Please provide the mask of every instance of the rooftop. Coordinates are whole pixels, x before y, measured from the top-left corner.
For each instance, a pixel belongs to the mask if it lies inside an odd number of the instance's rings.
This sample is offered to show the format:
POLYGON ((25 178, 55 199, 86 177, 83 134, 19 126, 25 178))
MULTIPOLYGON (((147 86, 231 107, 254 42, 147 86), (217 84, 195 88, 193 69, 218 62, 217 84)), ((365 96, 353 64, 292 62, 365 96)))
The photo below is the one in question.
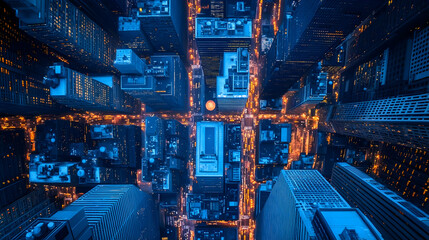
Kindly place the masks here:
POLYGON ((170 5, 170 0, 138 0, 137 3, 138 10, 137 15, 139 17, 147 17, 166 16, 170 15, 170 9, 171 3, 170 5))
POLYGON ((196 38, 252 38, 252 20, 245 18, 231 18, 227 19, 209 18, 199 17, 201 18, 196 18, 196 38))
POLYGON ((327 181, 317 170, 290 170, 286 171, 282 171, 281 173, 284 178, 292 191, 297 203, 297 207, 307 210, 319 207, 324 208, 345 208, 350 207, 349 205, 331 185, 327 181))
POLYGON ((318 210, 321 217, 325 220, 325 222, 337 240, 345 239, 340 236, 344 231, 346 229, 350 230, 354 230, 359 238, 360 239, 370 240, 375 239, 382 239, 381 236, 372 224, 368 220, 358 209, 350 208, 344 209, 320 209, 318 210))
POLYGON ((221 75, 217 77, 217 96, 221 98, 248 98, 249 70, 249 62, 248 53, 247 49, 240 48, 235 52, 224 52, 223 61, 223 65, 221 75))
POLYGON ((222 177, 224 172, 223 165, 223 146, 224 142, 223 140, 224 136, 223 135, 224 127, 222 122, 197 122, 197 137, 196 160, 196 177, 222 177))

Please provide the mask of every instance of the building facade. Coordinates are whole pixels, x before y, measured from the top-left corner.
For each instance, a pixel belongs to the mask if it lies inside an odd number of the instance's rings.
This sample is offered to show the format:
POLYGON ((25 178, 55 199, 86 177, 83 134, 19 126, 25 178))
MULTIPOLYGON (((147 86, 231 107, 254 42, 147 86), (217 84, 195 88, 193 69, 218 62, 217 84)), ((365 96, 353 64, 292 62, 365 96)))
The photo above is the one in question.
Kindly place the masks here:
POLYGON ((381 233, 385 239, 427 239, 429 236, 429 217, 428 215, 387 188, 356 168, 346 163, 337 163, 334 169, 332 177, 332 184, 343 197, 351 204, 361 209, 371 220, 381 233))

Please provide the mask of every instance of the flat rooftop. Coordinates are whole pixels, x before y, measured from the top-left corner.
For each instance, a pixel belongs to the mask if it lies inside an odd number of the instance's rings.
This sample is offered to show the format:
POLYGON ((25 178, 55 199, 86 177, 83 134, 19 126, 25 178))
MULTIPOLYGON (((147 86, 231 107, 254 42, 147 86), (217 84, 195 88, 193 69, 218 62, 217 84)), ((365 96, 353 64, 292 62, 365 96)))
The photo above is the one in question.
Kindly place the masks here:
POLYGON ((252 38, 252 20, 245 18, 234 18, 224 19, 205 17, 196 17, 196 38, 252 38))
POLYGON ((380 233, 376 232, 375 228, 369 221, 365 216, 356 209, 350 208, 345 209, 319 209, 321 215, 326 222, 329 227, 337 240, 341 240, 340 234, 344 231, 345 227, 350 230, 355 230, 360 239, 370 240, 377 239, 382 239, 380 233))
POLYGON ((247 49, 238 49, 237 52, 224 52, 223 61, 223 65, 221 75, 217 77, 217 98, 247 98, 248 96, 249 73, 248 70, 249 63, 248 58, 248 53, 247 49), (246 54, 245 60, 238 54, 246 54))
POLYGON ((224 172, 223 165, 224 127, 222 122, 197 122, 197 131, 196 135, 197 139, 196 156, 196 177, 222 177, 224 172))
MULTIPOLYGON (((170 14, 170 7, 171 5, 170 0, 137 0, 137 5, 138 9, 137 16, 140 17, 150 17, 165 16, 169 16, 170 14)), ((173 0, 176 1, 178 0, 173 0)))
POLYGON ((301 208, 305 210, 313 209, 318 207, 323 208, 349 208, 349 205, 341 196, 327 181, 317 170, 290 170, 286 171, 282 170, 281 174, 285 179, 290 188, 295 199, 296 199, 297 207, 301 208))

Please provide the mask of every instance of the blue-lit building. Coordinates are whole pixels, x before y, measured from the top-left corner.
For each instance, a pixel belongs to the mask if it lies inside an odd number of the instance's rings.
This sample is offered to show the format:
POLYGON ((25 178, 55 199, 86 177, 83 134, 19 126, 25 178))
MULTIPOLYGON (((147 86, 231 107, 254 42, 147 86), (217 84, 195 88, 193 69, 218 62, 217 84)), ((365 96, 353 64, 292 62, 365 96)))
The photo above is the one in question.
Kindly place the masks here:
POLYGON ((145 147, 144 158, 142 162, 142 176, 143 180, 148 181, 152 181, 152 172, 157 169, 159 169, 161 164, 165 158, 165 151, 164 147, 165 139, 165 132, 164 127, 165 123, 164 120, 155 116, 151 117, 150 116, 145 118, 145 147))
POLYGON ((142 156, 142 131, 139 126, 129 125, 92 125, 90 128, 90 139, 89 148, 93 149, 93 155, 101 159, 108 160, 111 165, 119 167, 127 167, 137 169, 139 170, 142 156))
POLYGON ((140 20, 134 16, 130 17, 119 17, 118 30, 120 38, 124 47, 131 49, 135 52, 141 57, 147 56, 153 52, 153 48, 146 35, 143 30, 140 20))
POLYGON ((93 239, 92 231, 89 227, 88 223, 87 218, 84 211, 82 207, 69 207, 66 209, 58 212, 52 216, 48 218, 39 218, 34 221, 27 227, 21 230, 21 232, 11 239, 13 240, 36 239, 42 239, 46 240, 53 239, 71 239, 88 240, 93 239))
POLYGON ((354 167, 346 163, 337 163, 334 169, 332 177, 332 184, 337 190, 350 204, 359 208, 368 216, 381 233, 385 239, 425 239, 429 238, 429 215, 425 213, 384 186, 376 181, 368 175, 354 167))
POLYGON ((223 56, 220 74, 217 78, 216 89, 217 106, 220 112, 241 112, 245 106, 248 98, 249 74, 249 54, 247 49, 239 48, 238 47, 237 52, 225 52, 223 56))
POLYGON ((29 178, 31 183, 39 183, 66 186, 92 186, 96 184, 132 184, 136 183, 136 172, 140 165, 142 147, 142 137, 140 127, 134 126, 106 125, 93 125, 89 131, 88 125, 64 120, 49 120, 42 124, 37 126, 36 133, 36 151, 32 153, 29 165, 29 178))
POLYGON ((0 32, 5 33, 0 35, 0 115, 10 114, 31 115, 66 112, 61 106, 53 101, 49 93, 49 88, 43 84, 43 77, 46 73, 46 66, 59 61, 63 58, 50 48, 29 36, 19 28, 19 21, 15 16, 15 11, 8 6, 4 1, 0 1, 0 12, 2 12, 0 19, 0 32))
POLYGON ((11 1, 7 1, 16 10, 17 16, 20 20, 20 28, 30 35, 61 53, 74 59, 87 66, 89 71, 95 72, 101 69, 109 70, 111 68, 115 46, 115 42, 112 36, 110 35, 70 1, 68 0, 49 0, 37 1, 33 3, 30 1, 11 1))
POLYGON ((0 213, 2 217, 2 221, 0 223, 0 238, 5 239, 10 239, 17 234, 30 225, 38 218, 43 217, 48 217, 56 212, 59 208, 57 203, 48 198, 47 194, 44 188, 37 188, 29 193, 18 199, 12 203, 1 208, 0 213))
POLYGON ((349 205, 341 196, 323 177, 317 170, 282 170, 279 177, 270 194, 270 195, 257 219, 256 226, 256 239, 344 239, 383 239, 378 231, 368 219, 360 210, 352 208, 349 205))
POLYGON ((133 185, 98 185, 75 201, 63 211, 76 211, 83 208, 90 228, 93 235, 92 239, 156 239, 160 239, 159 234, 159 225, 154 203, 149 194, 143 192, 133 185))
POLYGON ((224 189, 224 124, 221 122, 197 122, 196 145, 196 162, 195 175, 196 179, 194 183, 194 193, 222 193, 224 189))
POLYGON ((149 41, 153 48, 154 52, 161 54, 179 54, 183 61, 186 62, 187 32, 187 6, 186 1, 166 0, 137 0, 137 17, 141 23, 141 27, 146 34, 149 41))
POLYGON ((281 26, 267 55, 267 60, 265 68, 265 74, 262 84, 262 98, 267 99, 280 97, 308 71, 310 67, 322 59, 325 53, 341 41, 363 20, 375 9, 386 1, 380 0, 377 1, 369 0, 364 1, 334 0, 323 1, 314 0, 310 1, 286 1, 284 8, 284 13, 286 16, 281 26))
POLYGON ((63 104, 68 107, 79 110, 100 112, 107 113, 114 113, 137 114, 141 114, 141 104, 136 100, 127 94, 121 91, 117 78, 113 76, 100 76, 90 77, 69 68, 65 67, 61 64, 57 64, 50 67, 45 80, 45 83, 50 86, 50 96, 57 102, 63 104))
POLYGON ((146 64, 144 60, 139 59, 131 49, 120 49, 114 64, 123 74, 121 77, 121 86, 122 90, 139 99, 146 105, 148 111, 185 111, 188 107, 188 76, 184 65, 179 56, 173 55, 155 55, 151 57, 150 64, 146 64))
POLYGON ((145 155, 142 162, 142 177, 144 181, 152 182, 152 190, 156 193, 177 193, 184 182, 183 174, 185 174, 189 143, 188 132, 188 128, 175 120, 165 120, 154 116, 152 117, 145 117, 145 124, 146 128, 145 135, 145 155))
POLYGON ((271 123, 271 120, 261 120, 259 123, 259 131, 256 136, 257 143, 256 154, 257 159, 255 173, 257 181, 271 180, 279 174, 281 169, 289 163, 289 146, 291 139, 291 132, 292 128, 291 124, 284 123, 282 124, 275 124, 271 123))
POLYGON ((328 80, 328 73, 321 70, 321 63, 319 63, 310 70, 305 76, 302 82, 302 86, 295 92, 290 91, 286 94, 287 98, 286 111, 287 114, 298 114, 296 115, 306 114, 318 104, 323 101, 327 93, 329 81, 328 80))
POLYGON ((428 75, 429 63, 425 61, 429 53, 427 46, 429 28, 425 23, 428 19, 429 8, 425 1, 408 1, 387 3, 366 19, 347 38, 339 47, 344 51, 344 66, 342 70, 336 73, 339 77, 337 90, 338 98, 333 106, 325 109, 321 119, 328 124, 322 126, 322 130, 376 141, 402 145, 413 148, 427 149, 429 145, 428 131, 429 113, 427 106, 429 98, 429 79, 428 75))
POLYGON ((270 121, 272 120, 264 120, 259 121, 259 131, 256 138, 257 140, 258 146, 256 150, 257 160, 256 176, 257 180, 266 180, 271 179, 279 174, 279 172, 284 166, 288 164, 289 160, 289 145, 291 141, 291 135, 292 125, 287 123, 275 124, 270 121))
POLYGON ((197 17, 195 21, 195 37, 202 66, 204 70, 204 74, 206 78, 205 84, 207 89, 211 88, 215 89, 216 83, 216 77, 219 72, 221 59, 222 59, 224 52, 236 52, 238 48, 249 48, 251 43, 252 35, 252 20, 247 18, 232 18, 224 19, 209 17, 197 17))
POLYGON ((114 63, 114 67, 120 71, 122 75, 144 75, 147 65, 145 60, 136 55, 133 49, 117 49, 116 52, 116 57, 114 63))

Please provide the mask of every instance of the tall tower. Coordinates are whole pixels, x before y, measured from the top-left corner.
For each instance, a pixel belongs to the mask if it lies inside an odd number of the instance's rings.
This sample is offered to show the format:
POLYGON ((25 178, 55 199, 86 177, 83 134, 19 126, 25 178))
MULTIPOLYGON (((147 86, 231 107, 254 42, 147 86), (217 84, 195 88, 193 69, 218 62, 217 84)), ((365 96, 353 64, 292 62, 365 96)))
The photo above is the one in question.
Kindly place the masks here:
POLYGON ((158 222, 154 204, 149 194, 143 192, 133 185, 98 185, 71 204, 71 207, 82 207, 87 217, 89 226, 92 230, 94 239, 98 240, 107 239, 160 239, 158 222))
POLYGON ((137 18, 140 20, 142 28, 146 34, 150 43, 153 47, 153 50, 161 54, 177 54, 181 56, 182 61, 187 62, 186 55, 187 33, 187 22, 186 18, 187 8, 186 1, 166 0, 138 0, 137 5, 138 9, 137 14, 137 18))
POLYGON ((382 239, 378 232, 367 218, 357 209, 350 208, 349 204, 335 190, 323 177, 317 170, 282 170, 278 179, 272 190, 270 195, 262 211, 258 217, 257 222, 256 237, 259 239, 315 239, 319 237, 322 239, 331 233, 335 237, 332 239, 339 239, 342 234, 350 236, 355 235, 367 239, 382 239), (341 222, 336 221, 341 218, 341 222))
POLYGON ((294 84, 298 82, 302 76, 309 68, 320 60, 329 49, 340 43, 354 28, 359 23, 384 1, 382 0, 374 1, 370 0, 360 1, 355 0, 351 1, 347 0, 332 0, 324 1, 313 0, 309 1, 287 1, 284 8, 286 17, 267 55, 267 61, 265 71, 265 76, 262 82, 262 89, 261 97, 265 99, 280 98, 294 84))
POLYGON ((17 16, 20 20, 20 28, 30 35, 61 53, 75 60, 85 64, 91 71, 97 71, 100 69, 111 70, 113 60, 114 48, 115 43, 112 36, 107 33, 103 28, 98 25, 82 11, 68 0, 46 0, 36 1, 36 5, 28 1, 18 1, 5 1, 10 3, 12 8, 16 9, 17 16))
POLYGON ((371 219, 374 224, 380 231, 385 239, 429 239, 429 215, 428 215, 381 184, 376 181, 371 177, 352 166, 346 163, 337 163, 334 169, 332 177, 332 184, 344 198, 353 205, 359 208, 371 219))

